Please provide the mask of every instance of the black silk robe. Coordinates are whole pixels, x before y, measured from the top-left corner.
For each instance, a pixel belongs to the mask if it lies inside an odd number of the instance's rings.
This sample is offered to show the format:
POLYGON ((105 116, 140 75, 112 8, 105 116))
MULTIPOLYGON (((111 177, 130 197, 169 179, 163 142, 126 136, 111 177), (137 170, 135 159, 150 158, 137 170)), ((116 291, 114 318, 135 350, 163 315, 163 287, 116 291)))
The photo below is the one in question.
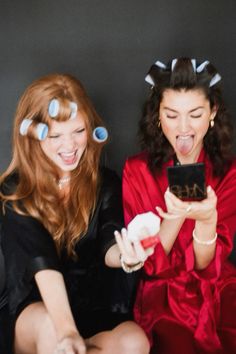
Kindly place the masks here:
MULTIPOLYGON (((123 228, 123 216, 120 180, 116 174, 105 167, 101 171, 101 186, 96 208, 87 232, 76 245, 75 249, 78 259, 74 260, 66 256, 66 252, 62 252, 62 257, 58 257, 54 243, 50 234, 40 222, 32 217, 19 215, 8 204, 5 214, 1 216, 2 220, 2 240, 6 266, 6 276, 10 316, 13 329, 16 318, 25 307, 33 302, 42 300, 33 276, 40 270, 51 269, 59 271, 63 274, 73 314, 82 337, 88 337, 102 330, 110 329, 123 320, 130 318, 129 312, 132 302, 132 286, 133 276, 125 274, 122 269, 113 269, 106 266, 104 262, 104 258, 107 251, 115 242, 114 231, 123 228)), ((15 185, 11 179, 7 185, 2 186, 3 190, 10 189, 15 185)))

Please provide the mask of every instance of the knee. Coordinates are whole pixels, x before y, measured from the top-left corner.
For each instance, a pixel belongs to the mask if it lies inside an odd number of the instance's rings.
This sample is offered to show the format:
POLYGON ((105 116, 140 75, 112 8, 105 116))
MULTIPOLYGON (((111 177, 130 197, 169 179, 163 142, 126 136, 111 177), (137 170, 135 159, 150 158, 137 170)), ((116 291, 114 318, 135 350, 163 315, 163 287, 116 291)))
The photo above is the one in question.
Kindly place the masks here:
POLYGON ((123 335, 121 335, 119 339, 120 347, 120 352, 123 354, 148 354, 150 351, 150 345, 146 335, 142 329, 137 325, 133 323, 130 323, 126 326, 128 327, 124 329, 123 335))
POLYGON ((36 343, 37 353, 52 353, 57 343, 57 341, 56 332, 53 324, 51 319, 48 314, 48 313, 45 312, 41 319, 41 322, 39 326, 38 325, 38 330, 36 338, 36 343))
POLYGON ((26 307, 19 316, 16 322, 15 331, 15 342, 14 344, 16 353, 33 353, 37 351, 37 353, 51 353, 55 345, 57 339, 55 330, 52 322, 45 308, 42 303, 35 303, 26 307))

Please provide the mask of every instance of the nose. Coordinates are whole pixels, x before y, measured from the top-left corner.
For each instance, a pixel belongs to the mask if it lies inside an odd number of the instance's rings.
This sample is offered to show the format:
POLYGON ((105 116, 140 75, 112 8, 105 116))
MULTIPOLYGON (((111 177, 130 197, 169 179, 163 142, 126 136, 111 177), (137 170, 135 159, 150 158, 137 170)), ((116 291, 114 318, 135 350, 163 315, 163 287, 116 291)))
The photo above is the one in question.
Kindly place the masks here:
POLYGON ((188 118, 189 117, 183 117, 185 116, 181 117, 180 116, 179 125, 179 129, 181 133, 187 133, 190 129, 190 122, 188 118))
POLYGON ((73 136, 69 135, 65 135, 63 141, 63 146, 66 150, 70 151, 71 149, 72 151, 75 146, 75 140, 73 136))

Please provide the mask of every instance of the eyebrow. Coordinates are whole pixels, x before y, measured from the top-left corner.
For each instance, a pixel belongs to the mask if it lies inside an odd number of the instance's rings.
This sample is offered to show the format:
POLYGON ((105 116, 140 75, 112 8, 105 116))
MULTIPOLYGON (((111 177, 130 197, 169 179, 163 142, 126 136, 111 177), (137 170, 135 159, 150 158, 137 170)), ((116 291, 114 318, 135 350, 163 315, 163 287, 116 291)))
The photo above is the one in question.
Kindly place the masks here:
MULTIPOLYGON (((171 108, 167 107, 163 107, 164 110, 168 110, 174 112, 174 113, 178 113, 179 112, 171 108)), ((199 109, 203 109, 205 107, 202 106, 198 106, 200 107, 197 107, 189 111, 191 113, 199 109)))

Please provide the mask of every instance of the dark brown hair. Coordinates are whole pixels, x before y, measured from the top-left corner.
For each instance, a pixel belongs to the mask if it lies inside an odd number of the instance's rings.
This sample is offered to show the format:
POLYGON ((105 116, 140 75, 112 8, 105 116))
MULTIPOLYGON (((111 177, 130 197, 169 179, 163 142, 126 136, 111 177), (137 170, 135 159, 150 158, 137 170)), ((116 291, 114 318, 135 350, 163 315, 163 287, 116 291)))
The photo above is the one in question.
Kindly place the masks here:
POLYGON ((211 108, 216 107, 217 111, 214 121, 214 128, 209 128, 204 138, 204 148, 213 165, 213 171, 214 175, 222 176, 230 165, 232 158, 232 147, 233 133, 232 126, 229 115, 225 107, 219 83, 211 85, 213 77, 218 74, 216 69, 211 63, 207 63, 201 72, 197 72, 190 58, 179 58, 176 62, 175 67, 171 69, 172 61, 165 66, 152 65, 148 73, 150 79, 153 84, 148 98, 144 105, 143 114, 139 126, 139 135, 141 147, 148 152, 150 170, 158 172, 161 168, 163 163, 169 160, 174 154, 174 150, 162 132, 161 128, 158 128, 159 116, 159 109, 164 91, 168 89, 179 90, 201 90, 209 101, 211 108))

